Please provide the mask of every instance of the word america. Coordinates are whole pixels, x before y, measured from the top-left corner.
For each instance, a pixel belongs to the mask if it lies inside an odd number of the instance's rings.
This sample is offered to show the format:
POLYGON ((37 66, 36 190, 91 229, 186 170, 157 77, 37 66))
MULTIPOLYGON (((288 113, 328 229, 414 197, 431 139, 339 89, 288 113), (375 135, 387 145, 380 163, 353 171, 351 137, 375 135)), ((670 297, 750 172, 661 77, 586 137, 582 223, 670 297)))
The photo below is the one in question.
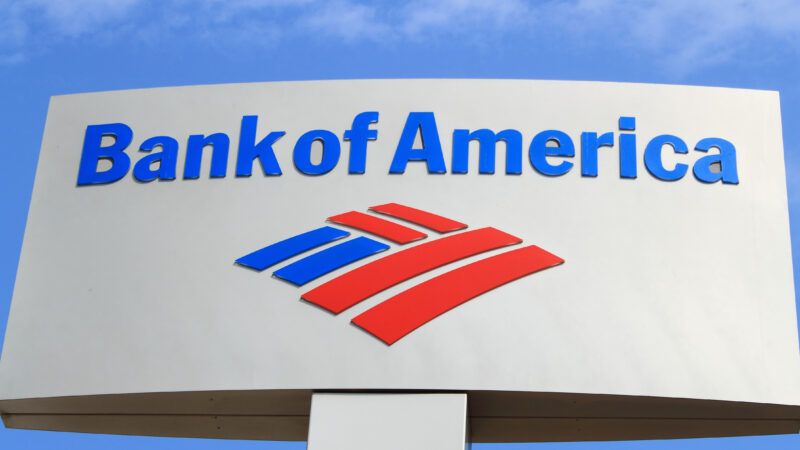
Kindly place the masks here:
MULTIPOLYGON (((125 177, 131 168, 131 156, 126 152, 133 141, 133 130, 122 122, 87 126, 78 174, 77 185, 92 185, 113 183, 125 177), (98 165, 103 160, 108 167, 100 171, 98 165)), ((452 155, 450 171, 455 174, 467 174, 470 142, 477 142, 479 155, 478 172, 482 174, 495 174, 495 156, 497 144, 502 141, 505 147, 505 174, 521 174, 523 169, 523 135, 519 130, 508 129, 497 132, 487 129, 455 129, 452 134, 452 155)), ((407 118, 388 172, 402 175, 410 163, 424 164, 430 174, 443 174, 447 172, 440 135, 433 112, 410 112, 407 118), (415 147, 418 136, 421 144, 415 147)), ((620 116, 618 137, 614 132, 582 132, 580 136, 580 176, 595 178, 598 174, 598 154, 603 149, 616 147, 619 154, 619 177, 624 178, 637 178, 637 159, 636 118, 620 116)), ((244 116, 241 121, 235 169, 235 177, 250 177, 257 160, 265 176, 280 176, 282 172, 272 146, 287 133, 274 130, 259 140, 256 134, 258 116, 244 116)), ((334 169, 340 161, 342 145, 337 135, 329 130, 317 129, 302 134, 294 144, 293 161, 297 171, 307 175, 323 175, 334 169), (322 151, 319 161, 312 160, 312 148, 316 143, 322 151)), ((528 146, 528 159, 534 170, 544 175, 554 177, 565 175, 572 169, 577 146, 565 132, 557 130, 544 130, 535 135, 528 146)), ((706 154, 694 162, 692 169, 695 179, 705 183, 739 184, 735 148, 732 143, 721 138, 710 137, 699 140, 694 146, 694 151, 706 154)), ((175 179, 180 145, 175 138, 163 135, 146 138, 139 146, 138 152, 144 155, 133 165, 132 176, 140 182, 175 179)), ((190 135, 186 143, 183 179, 196 179, 200 177, 202 155, 207 147, 212 153, 209 177, 222 178, 228 174, 228 156, 231 139, 225 132, 206 135, 190 135)), ((682 179, 690 169, 688 164, 680 162, 666 166, 663 156, 667 151, 680 155, 689 153, 689 148, 684 140, 675 135, 663 134, 650 139, 644 149, 644 166, 653 177, 667 182, 682 179)), ((378 140, 378 130, 371 127, 378 122, 379 112, 362 112, 354 117, 351 128, 343 132, 342 139, 349 142, 348 169, 349 174, 365 173, 368 142, 378 140)))

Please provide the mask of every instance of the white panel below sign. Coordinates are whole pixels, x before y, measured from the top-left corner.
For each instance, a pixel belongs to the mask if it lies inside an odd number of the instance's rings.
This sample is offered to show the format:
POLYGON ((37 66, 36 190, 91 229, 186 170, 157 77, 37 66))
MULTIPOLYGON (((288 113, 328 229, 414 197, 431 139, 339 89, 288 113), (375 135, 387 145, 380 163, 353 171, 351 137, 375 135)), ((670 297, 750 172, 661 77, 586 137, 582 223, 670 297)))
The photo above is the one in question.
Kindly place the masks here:
POLYGON ((312 395, 311 420, 309 427, 308 450, 421 450, 426 449, 449 450, 464 450, 467 431, 467 394, 322 394, 312 395))

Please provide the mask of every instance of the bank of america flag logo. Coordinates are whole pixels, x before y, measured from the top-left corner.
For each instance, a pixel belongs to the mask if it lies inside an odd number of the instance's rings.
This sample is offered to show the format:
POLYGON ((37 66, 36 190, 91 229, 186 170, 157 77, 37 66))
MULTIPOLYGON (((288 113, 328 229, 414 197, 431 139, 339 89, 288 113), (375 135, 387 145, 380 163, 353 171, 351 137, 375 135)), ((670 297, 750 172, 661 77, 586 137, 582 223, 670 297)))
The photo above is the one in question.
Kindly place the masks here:
MULTIPOLYGON (((468 264, 457 265, 458 261, 490 251, 521 244, 521 239, 492 227, 469 229, 466 224, 429 212, 396 203, 371 206, 368 212, 351 211, 327 218, 333 224, 365 233, 398 245, 400 249, 351 269, 300 295, 301 299, 337 314, 399 283, 413 279, 429 271, 451 264, 458 266, 433 278, 418 283, 369 309, 352 319, 353 323, 390 346, 421 326, 448 311, 493 289, 536 272, 562 264, 565 260, 534 245, 521 246, 468 264), (405 224, 412 224, 444 236, 428 240, 428 234, 405 224)), ((329 246, 273 271, 274 276, 300 287, 324 275, 389 250, 391 246, 367 236, 357 236, 329 246)), ((333 226, 324 226, 272 244, 237 259, 237 264, 262 272, 286 260, 324 245, 350 237, 350 232, 333 226)))

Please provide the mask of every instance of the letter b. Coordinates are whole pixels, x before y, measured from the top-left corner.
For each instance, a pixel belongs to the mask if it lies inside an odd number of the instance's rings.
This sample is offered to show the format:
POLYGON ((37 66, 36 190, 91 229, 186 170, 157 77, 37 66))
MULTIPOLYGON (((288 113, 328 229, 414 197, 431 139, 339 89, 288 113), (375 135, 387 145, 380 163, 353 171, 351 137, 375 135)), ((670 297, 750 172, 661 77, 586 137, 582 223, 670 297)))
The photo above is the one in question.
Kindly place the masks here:
POLYGON ((79 169, 77 184, 82 185, 109 184, 117 181, 126 175, 130 167, 130 157, 124 151, 132 141, 133 133, 130 127, 121 123, 113 123, 111 124, 91 125, 87 127, 84 142, 79 169), (102 159, 111 161, 111 167, 106 171, 98 172, 98 162, 102 159), (103 148, 102 140, 104 136, 114 137, 114 143, 103 148))

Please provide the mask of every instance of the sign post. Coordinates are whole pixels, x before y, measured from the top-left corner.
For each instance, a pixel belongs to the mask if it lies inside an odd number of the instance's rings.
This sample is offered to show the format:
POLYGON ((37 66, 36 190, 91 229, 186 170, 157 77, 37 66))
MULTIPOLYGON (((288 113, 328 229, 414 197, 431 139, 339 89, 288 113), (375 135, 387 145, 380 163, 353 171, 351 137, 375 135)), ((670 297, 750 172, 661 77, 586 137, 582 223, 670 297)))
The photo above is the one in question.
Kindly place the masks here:
POLYGON ((467 395, 463 393, 439 394, 333 394, 319 393, 313 395, 312 400, 308 444, 308 450, 422 450, 426 449, 449 450, 465 450, 467 431, 467 395))

